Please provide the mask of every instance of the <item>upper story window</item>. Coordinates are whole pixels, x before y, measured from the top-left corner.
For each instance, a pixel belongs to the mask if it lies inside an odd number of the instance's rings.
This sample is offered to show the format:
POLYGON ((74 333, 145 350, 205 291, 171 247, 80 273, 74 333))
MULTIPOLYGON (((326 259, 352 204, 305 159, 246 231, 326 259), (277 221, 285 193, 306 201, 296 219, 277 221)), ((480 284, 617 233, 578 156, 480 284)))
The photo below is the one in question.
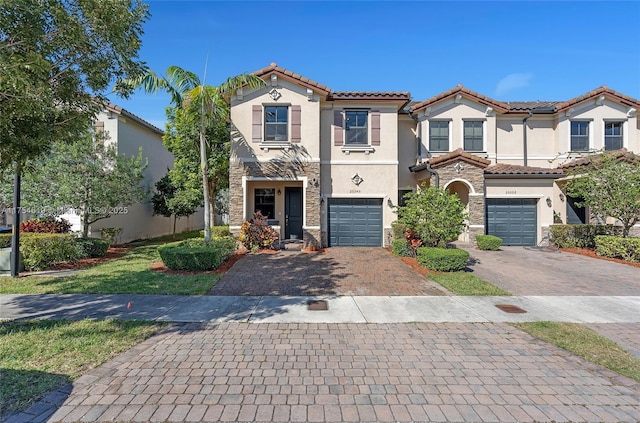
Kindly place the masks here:
POLYGON ((605 122, 605 141, 604 139, 605 150, 609 151, 612 150, 617 150, 623 148, 623 122, 605 122))
POLYGON ((571 142, 570 151, 585 151, 589 150, 589 121, 571 121, 571 142))
POLYGON ((288 106, 265 106, 264 111, 265 126, 264 141, 288 141, 288 106))
POLYGON ((346 144, 361 144, 368 145, 368 111, 357 110, 347 110, 345 113, 345 128, 346 144))
POLYGON ((429 150, 431 151, 440 152, 449 151, 449 121, 429 121, 429 150))
POLYGON ((463 135, 464 147, 464 151, 474 151, 479 152, 484 150, 483 133, 483 121, 464 121, 463 135))

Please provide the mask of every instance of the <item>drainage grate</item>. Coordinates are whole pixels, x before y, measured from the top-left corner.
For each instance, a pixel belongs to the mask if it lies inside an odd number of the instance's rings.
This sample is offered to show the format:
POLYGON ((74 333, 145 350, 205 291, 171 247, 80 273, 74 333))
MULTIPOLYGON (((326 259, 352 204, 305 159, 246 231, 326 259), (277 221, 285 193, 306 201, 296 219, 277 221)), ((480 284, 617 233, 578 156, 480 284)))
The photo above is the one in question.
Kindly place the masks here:
POLYGON ((495 306, 501 310, 507 313, 527 313, 525 310, 517 306, 509 304, 496 304, 495 306))
POLYGON ((310 300, 307 302, 308 308, 308 310, 315 311, 323 311, 328 310, 328 302, 325 300, 310 300))

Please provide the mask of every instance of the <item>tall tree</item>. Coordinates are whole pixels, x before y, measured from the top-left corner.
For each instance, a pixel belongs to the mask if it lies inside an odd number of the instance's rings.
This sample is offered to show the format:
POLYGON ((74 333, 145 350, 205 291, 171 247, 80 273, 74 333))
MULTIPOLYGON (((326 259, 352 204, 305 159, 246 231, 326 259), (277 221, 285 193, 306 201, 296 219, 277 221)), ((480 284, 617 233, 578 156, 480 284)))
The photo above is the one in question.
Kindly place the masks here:
POLYGON ((40 215, 59 215, 71 210, 81 216, 84 237, 88 236, 89 225, 116 214, 128 214, 128 206, 147 198, 147 190, 143 183, 146 164, 143 160, 141 150, 137 157, 129 157, 118 155, 115 146, 104 139, 103 135, 85 131, 85 135, 71 144, 60 142, 53 145, 49 154, 45 157, 31 161, 24 173, 24 206, 40 215))
POLYGON ((237 89, 245 86, 251 89, 255 89, 266 86, 265 82, 254 75, 244 74, 229 78, 223 83, 218 86, 209 86, 200 81, 196 74, 176 66, 170 66, 164 76, 159 76, 149 69, 143 76, 120 81, 118 85, 128 90, 134 87, 142 87, 146 92, 154 93, 162 89, 171 95, 171 106, 175 109, 177 127, 185 128, 182 134, 193 141, 185 143, 189 146, 197 145, 204 204, 205 209, 204 218, 205 241, 211 241, 211 226, 214 221, 215 211, 215 204, 213 198, 218 189, 221 180, 218 176, 210 177, 209 167, 212 160, 217 169, 223 169, 228 166, 229 157, 227 152, 220 150, 211 155, 207 154, 214 144, 220 144, 219 140, 215 140, 216 129, 229 122, 229 107, 228 102, 231 95, 237 89))
MULTIPOLYGON (((2 0, 0 4, 0 138, 0 168, 23 165, 27 160, 47 152, 54 142, 71 142, 89 127, 104 99, 103 94, 115 80, 133 77, 142 72, 144 64, 136 59, 141 43, 142 25, 148 16, 147 6, 139 0, 106 1, 102 0, 2 0)), ((126 95, 132 91, 119 86, 119 93, 126 95)))
POLYGON ((567 184, 567 192, 573 197, 582 198, 582 201, 577 202, 577 206, 587 206, 593 214, 604 221, 608 216, 619 220, 623 227, 623 237, 627 237, 631 228, 640 221, 640 157, 631 152, 622 152, 606 152, 587 156, 584 164, 573 169, 568 173, 572 177, 567 184))

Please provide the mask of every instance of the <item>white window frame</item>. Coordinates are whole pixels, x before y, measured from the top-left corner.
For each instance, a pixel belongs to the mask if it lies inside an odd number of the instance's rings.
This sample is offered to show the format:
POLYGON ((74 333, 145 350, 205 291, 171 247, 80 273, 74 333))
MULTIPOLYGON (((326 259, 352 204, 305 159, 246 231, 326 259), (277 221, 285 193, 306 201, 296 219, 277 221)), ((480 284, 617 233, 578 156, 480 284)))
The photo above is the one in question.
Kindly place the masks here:
MULTIPOLYGON (((572 122, 586 122, 588 125, 588 143, 587 147, 584 151, 585 152, 591 151, 593 148, 593 119, 570 119, 568 127, 568 147, 567 151, 575 153, 579 153, 583 151, 577 151, 572 149, 572 122)), ((604 135, 604 126, 603 128, 603 137, 604 135)), ((604 143, 604 137, 603 140, 604 143)))
POLYGON ((460 128, 461 146, 463 151, 468 152, 473 154, 480 153, 487 153, 487 119, 479 118, 463 118, 462 123, 460 128), (482 150, 465 150, 465 143, 464 128, 465 122, 482 122, 482 150))

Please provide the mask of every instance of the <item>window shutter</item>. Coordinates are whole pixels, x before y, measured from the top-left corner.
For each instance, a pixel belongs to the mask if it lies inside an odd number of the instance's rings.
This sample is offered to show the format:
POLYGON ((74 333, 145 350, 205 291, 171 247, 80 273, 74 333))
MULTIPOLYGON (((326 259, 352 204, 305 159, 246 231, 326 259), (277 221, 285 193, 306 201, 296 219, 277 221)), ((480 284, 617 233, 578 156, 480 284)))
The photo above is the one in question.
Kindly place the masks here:
POLYGON ((379 146, 381 141, 380 136, 380 111, 371 111, 371 146, 379 146))
POLYGON ((252 108, 252 142, 262 142, 262 105, 253 105, 252 108))
POLYGON ((96 121, 95 120, 94 125, 95 132, 104 132, 104 122, 102 121, 96 121))
POLYGON ((343 115, 341 110, 334 110, 334 146, 341 146, 344 144, 343 121, 343 115))
POLYGON ((293 105, 291 108, 291 143, 299 143, 301 140, 301 106, 297 105, 293 105))

